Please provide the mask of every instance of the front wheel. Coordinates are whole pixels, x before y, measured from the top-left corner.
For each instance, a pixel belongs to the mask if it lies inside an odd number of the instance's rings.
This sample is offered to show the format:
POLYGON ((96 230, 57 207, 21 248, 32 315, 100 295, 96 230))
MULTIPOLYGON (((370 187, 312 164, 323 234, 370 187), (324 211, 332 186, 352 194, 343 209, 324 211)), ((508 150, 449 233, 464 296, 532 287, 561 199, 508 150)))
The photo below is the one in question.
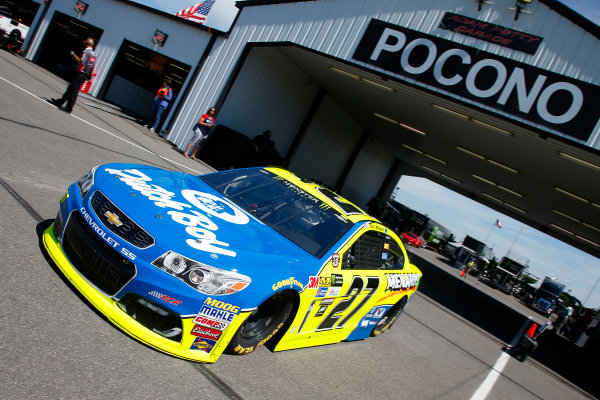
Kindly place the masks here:
POLYGON ((241 355, 250 353, 267 342, 281 329, 292 312, 294 305, 294 294, 291 292, 280 292, 268 299, 255 310, 248 317, 235 334, 225 350, 226 353, 230 354, 241 355))
POLYGON ((386 330, 390 328, 395 321, 402 312, 407 302, 407 297, 404 297, 388 310, 378 322, 371 333, 370 336, 374 337, 382 333, 386 330))

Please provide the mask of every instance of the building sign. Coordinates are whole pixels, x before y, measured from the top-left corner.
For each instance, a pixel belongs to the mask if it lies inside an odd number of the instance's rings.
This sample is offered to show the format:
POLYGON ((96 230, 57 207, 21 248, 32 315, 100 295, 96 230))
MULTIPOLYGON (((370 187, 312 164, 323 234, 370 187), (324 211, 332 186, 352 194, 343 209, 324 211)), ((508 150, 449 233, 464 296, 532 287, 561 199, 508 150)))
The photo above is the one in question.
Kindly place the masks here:
POLYGON ((543 39, 542 37, 514 30, 508 28, 452 13, 446 12, 440 23, 439 27, 443 29, 452 31, 467 36, 499 45, 529 54, 535 54, 543 39))
POLYGON ((156 30, 152 38, 152 42, 156 45, 162 47, 163 47, 168 37, 168 35, 161 31, 157 29, 156 30))
POLYGON ((77 1, 74 7, 75 11, 84 16, 89 6, 88 4, 83 1, 79 0, 77 0, 77 1))
POLYGON ((353 58, 391 73, 414 80, 417 84, 435 88, 439 91, 491 108, 501 113, 544 126, 552 130, 579 140, 587 141, 600 116, 600 109, 596 103, 600 95, 600 87, 470 47, 378 20, 372 19, 358 45, 353 58))

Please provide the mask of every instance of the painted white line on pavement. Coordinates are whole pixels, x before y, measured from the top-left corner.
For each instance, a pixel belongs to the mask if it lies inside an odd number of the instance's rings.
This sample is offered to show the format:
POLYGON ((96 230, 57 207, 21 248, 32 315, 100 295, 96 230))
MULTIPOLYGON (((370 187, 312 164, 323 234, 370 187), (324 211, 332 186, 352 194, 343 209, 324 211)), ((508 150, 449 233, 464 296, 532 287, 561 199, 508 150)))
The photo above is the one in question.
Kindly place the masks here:
POLYGON ((507 352, 502 352, 502 353, 494 365, 486 378, 475 392, 471 397, 470 400, 484 400, 488 396, 494 385, 497 380, 501 374, 511 356, 507 352))
MULTIPOLYGON (((76 118, 85 123, 109 135, 141 150, 147 152, 156 156, 164 160, 195 172, 199 174, 201 172, 186 166, 176 161, 167 158, 153 152, 145 148, 127 140, 119 136, 100 127, 95 125, 90 122, 71 114, 72 117, 76 118)), ((33 97, 47 104, 52 107, 56 107, 47 102, 47 101, 34 94, 19 86, 9 81, 2 77, 0 77, 0 81, 1 80, 28 94, 33 97)))

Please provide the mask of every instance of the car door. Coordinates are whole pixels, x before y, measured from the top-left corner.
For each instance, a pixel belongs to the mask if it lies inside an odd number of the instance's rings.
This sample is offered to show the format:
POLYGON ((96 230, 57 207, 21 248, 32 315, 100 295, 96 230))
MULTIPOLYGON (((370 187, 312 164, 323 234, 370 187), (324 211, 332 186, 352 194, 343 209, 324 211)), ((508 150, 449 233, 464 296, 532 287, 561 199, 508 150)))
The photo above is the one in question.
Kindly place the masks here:
MULTIPOLYGON (((380 315, 399 299, 392 293, 398 290, 395 285, 390 286, 389 281, 397 281, 394 276, 389 277, 390 273, 401 271, 404 267, 407 259, 406 254, 396 235, 380 224, 373 222, 368 222, 360 229, 327 260, 319 275, 312 276, 301 296, 301 302, 297 315, 290 328, 290 333, 296 337, 294 346, 288 348, 311 346, 338 342, 345 339, 354 331, 366 314, 375 307, 382 307, 380 315)), ((364 329, 372 329, 374 325, 368 324, 364 329)))

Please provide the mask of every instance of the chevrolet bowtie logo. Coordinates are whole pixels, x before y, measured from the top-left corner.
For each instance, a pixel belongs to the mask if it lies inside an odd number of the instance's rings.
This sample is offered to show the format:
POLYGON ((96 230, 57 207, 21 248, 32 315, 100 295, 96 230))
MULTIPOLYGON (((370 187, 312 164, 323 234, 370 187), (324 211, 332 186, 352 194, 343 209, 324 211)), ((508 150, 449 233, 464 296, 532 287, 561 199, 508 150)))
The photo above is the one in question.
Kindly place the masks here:
POLYGON ((108 211, 104 214, 107 218, 109 223, 110 223, 116 226, 117 227, 119 227, 124 224, 122 223, 117 215, 109 211, 108 211))

